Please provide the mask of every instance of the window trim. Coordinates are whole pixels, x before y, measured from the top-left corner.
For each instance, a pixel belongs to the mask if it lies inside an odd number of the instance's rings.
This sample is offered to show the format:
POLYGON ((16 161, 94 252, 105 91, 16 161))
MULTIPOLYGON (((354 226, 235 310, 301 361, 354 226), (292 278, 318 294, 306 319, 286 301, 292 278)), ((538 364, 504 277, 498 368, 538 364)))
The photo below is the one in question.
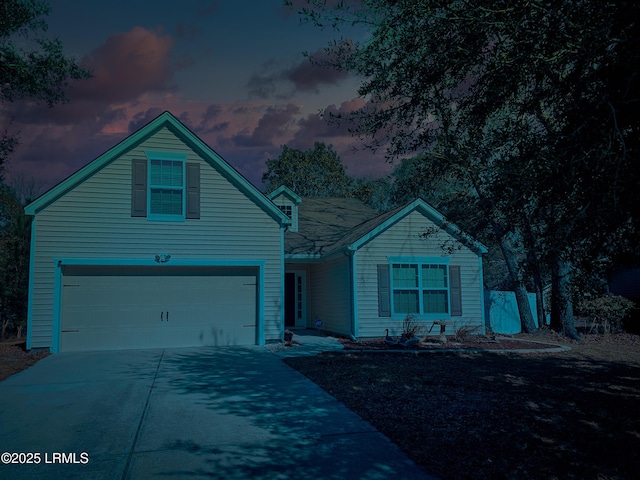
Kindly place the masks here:
POLYGON ((289 204, 277 204, 276 206, 290 219, 292 220, 293 214, 293 205, 289 204))
MULTIPOLYGON (((298 232, 298 205, 294 203, 289 201, 288 198, 281 198, 281 195, 272 200, 277 207, 291 220, 291 224, 289 225, 288 230, 292 232, 298 232), (292 215, 288 215, 285 209, 290 209, 292 215)), ((286 197, 283 194, 282 197, 286 197)))
POLYGON ((185 221, 186 217, 187 185, 186 173, 187 154, 175 152, 144 151, 147 158, 147 219, 150 221, 181 222, 185 221), (161 188, 168 189, 178 189, 178 187, 168 187, 153 185, 151 182, 151 164, 153 160, 168 161, 173 161, 180 162, 182 166, 182 186, 179 187, 182 193, 182 210, 181 214, 157 214, 151 212, 151 190, 161 188))
POLYGON ((449 257, 388 257, 389 265, 389 299, 391 314, 392 318, 403 318, 409 313, 405 312, 396 312, 394 293, 397 290, 412 290, 418 292, 418 312, 413 314, 421 318, 451 318, 451 282, 449 270, 449 257), (423 286, 423 282, 422 269, 423 265, 436 265, 444 267, 447 277, 447 312, 424 313, 424 299, 423 295, 424 291, 433 290, 443 291, 445 288, 431 288, 423 286), (418 287, 400 287, 396 288, 394 285, 394 265, 417 265, 418 275, 418 287))

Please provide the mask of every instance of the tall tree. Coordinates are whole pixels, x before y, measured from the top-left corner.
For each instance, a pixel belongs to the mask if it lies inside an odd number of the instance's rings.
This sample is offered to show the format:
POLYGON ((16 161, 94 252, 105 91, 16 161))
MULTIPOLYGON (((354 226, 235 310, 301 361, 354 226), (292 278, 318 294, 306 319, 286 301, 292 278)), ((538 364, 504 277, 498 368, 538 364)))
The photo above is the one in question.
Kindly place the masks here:
POLYGON ((348 196, 352 186, 352 180, 347 174, 339 156, 333 149, 331 145, 328 146, 321 142, 316 142, 313 149, 302 151, 283 146, 282 151, 278 158, 267 160, 267 170, 263 175, 262 180, 268 193, 283 185, 288 187, 300 196, 318 197, 339 196, 348 196))
POLYGON ((637 223, 634 207, 639 175, 638 160, 639 126, 637 109, 640 96, 638 23, 640 7, 632 1, 611 2, 562 0, 542 1, 520 0, 489 2, 482 0, 362 0, 358 2, 332 2, 309 0, 302 17, 322 26, 360 25, 370 31, 364 40, 341 39, 330 45, 322 63, 355 73, 363 78, 359 94, 369 100, 365 107, 348 116, 354 132, 371 139, 371 148, 385 147, 391 159, 413 152, 429 152, 423 158, 426 181, 451 182, 463 190, 502 249, 516 290, 523 329, 532 330, 533 323, 524 288, 522 245, 538 247, 533 256, 546 262, 554 272, 554 311, 567 335, 577 336, 573 323, 569 282, 572 266, 580 256, 590 255, 605 236, 630 222, 637 223), (532 233, 541 238, 523 242, 532 233), (602 229, 595 234, 589 223, 602 229), (535 229, 524 231, 535 220, 535 229))
POLYGON ((20 336, 26 326, 27 312, 28 281, 31 222, 32 218, 24 214, 23 206, 16 194, 15 190, 3 184, 0 184, 0 317, 1 335, 2 339, 9 331, 20 336))
MULTIPOLYGON (((89 72, 78 65, 74 59, 64 55, 61 41, 57 39, 49 40, 41 36, 47 29, 45 18, 50 12, 50 7, 45 1, 35 0, 1 0, 0 9, 0 102, 5 103, 23 100, 43 102, 50 106, 67 100, 64 92, 70 80, 78 80, 90 76, 89 72)), ((7 157, 15 148, 17 141, 16 135, 8 132, 8 125, 4 125, 4 131, 0 136, 0 175, 3 164, 7 157)))
POLYGON ((379 212, 385 212, 396 206, 392 199, 392 183, 389 176, 374 179, 360 178, 354 179, 352 188, 349 194, 349 196, 357 199, 368 205, 379 212))

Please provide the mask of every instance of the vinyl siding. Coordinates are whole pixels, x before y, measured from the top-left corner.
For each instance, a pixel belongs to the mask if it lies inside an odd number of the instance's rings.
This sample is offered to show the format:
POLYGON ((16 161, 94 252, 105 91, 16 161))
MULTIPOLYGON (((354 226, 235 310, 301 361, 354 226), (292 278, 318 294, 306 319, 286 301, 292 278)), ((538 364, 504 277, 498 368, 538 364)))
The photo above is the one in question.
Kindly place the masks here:
POLYGON ((348 335, 350 326, 350 304, 351 300, 348 257, 339 253, 334 259, 330 259, 320 264, 312 264, 310 282, 310 301, 311 323, 317 317, 323 321, 322 329, 326 331, 348 335))
POLYGON ((264 280, 264 335, 266 340, 279 339, 281 322, 281 241, 279 224, 165 127, 136 147, 116 159, 43 210, 38 214, 33 262, 33 295, 31 307, 31 348, 47 348, 51 346, 54 297, 54 258, 153 259, 157 253, 171 254, 172 259, 209 260, 248 260, 265 261, 264 280), (145 150, 186 153, 188 162, 200 163, 201 181, 201 218, 175 222, 150 221, 146 218, 131 217, 131 167, 133 158, 145 158, 145 150))
MULTIPOLYGON (((465 325, 478 327, 477 333, 482 333, 482 282, 478 255, 468 248, 452 240, 446 232, 440 230, 422 239, 419 234, 435 225, 419 212, 414 211, 363 246, 357 251, 356 274, 358 325, 358 337, 381 337, 387 327, 392 335, 400 335, 404 314, 391 315, 393 317, 379 317, 378 302, 377 265, 389 263, 389 257, 437 257, 448 258, 449 265, 459 265, 461 275, 462 305, 462 316, 453 316, 445 319, 455 321, 455 328, 465 325), (450 254, 441 248, 442 244, 453 247, 454 251, 450 254)), ((416 318, 428 330, 435 318, 431 317, 416 318)), ((453 333, 454 327, 448 327, 447 333, 453 333)), ((438 334, 439 330, 434 328, 432 334, 438 334)))

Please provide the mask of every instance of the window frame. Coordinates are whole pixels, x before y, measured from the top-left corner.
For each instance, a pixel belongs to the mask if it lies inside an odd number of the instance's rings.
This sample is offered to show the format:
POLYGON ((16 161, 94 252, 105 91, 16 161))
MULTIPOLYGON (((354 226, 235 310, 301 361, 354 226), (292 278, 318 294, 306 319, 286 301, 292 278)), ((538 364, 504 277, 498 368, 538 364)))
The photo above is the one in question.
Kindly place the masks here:
POLYGON ((187 186, 186 172, 187 154, 172 152, 145 151, 147 159, 147 219, 150 221, 183 222, 186 218, 187 186), (168 187, 168 186, 152 184, 152 174, 151 176, 152 161, 169 161, 181 163, 182 175, 182 184, 180 187, 174 186, 168 187), (153 189, 176 190, 181 190, 181 214, 166 214, 154 213, 151 211, 152 205, 152 198, 151 194, 153 189))
POLYGON ((422 318, 447 318, 451 317, 451 280, 449 270, 449 258, 443 257, 389 257, 389 294, 391 317, 402 318, 409 314, 415 315, 422 318), (417 269, 417 286, 413 287, 396 286, 394 278, 394 267, 399 265, 415 265, 417 269), (417 292, 418 300, 418 311, 413 313, 396 311, 395 296, 396 291, 410 291, 417 292), (425 312, 424 297, 424 293, 430 291, 443 291, 446 290, 446 312, 425 312), (431 267, 436 266, 444 268, 446 281, 446 288, 440 287, 428 287, 423 276, 423 266, 431 267))
POLYGON ((293 205, 289 204, 277 204, 277 206, 289 219, 293 220, 293 205))

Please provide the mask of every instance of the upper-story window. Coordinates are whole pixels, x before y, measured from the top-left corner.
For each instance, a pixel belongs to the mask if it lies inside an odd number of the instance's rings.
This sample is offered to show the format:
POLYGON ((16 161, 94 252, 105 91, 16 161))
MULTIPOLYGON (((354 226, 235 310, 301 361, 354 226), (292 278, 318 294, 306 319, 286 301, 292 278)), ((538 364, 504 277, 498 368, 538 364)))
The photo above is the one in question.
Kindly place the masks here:
POLYGON ((287 215, 287 217, 291 219, 292 217, 292 205, 280 205, 278 206, 281 211, 287 215))
POLYGON ((150 180, 149 184, 150 194, 149 212, 150 216, 163 216, 184 218, 184 162, 179 160, 163 160, 151 159, 149 163, 150 180))
POLYGON ((182 221, 186 219, 200 219, 200 164, 196 161, 187 161, 188 154, 176 152, 145 151, 146 158, 132 158, 132 173, 131 217, 145 217, 153 221, 182 221))
POLYGON ((290 189, 283 185, 268 194, 268 198, 292 221, 288 227, 288 231, 294 232, 298 232, 298 207, 302 199, 290 189))

